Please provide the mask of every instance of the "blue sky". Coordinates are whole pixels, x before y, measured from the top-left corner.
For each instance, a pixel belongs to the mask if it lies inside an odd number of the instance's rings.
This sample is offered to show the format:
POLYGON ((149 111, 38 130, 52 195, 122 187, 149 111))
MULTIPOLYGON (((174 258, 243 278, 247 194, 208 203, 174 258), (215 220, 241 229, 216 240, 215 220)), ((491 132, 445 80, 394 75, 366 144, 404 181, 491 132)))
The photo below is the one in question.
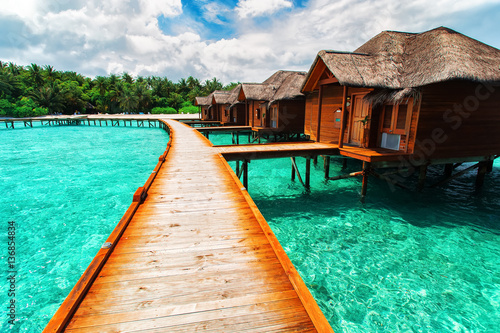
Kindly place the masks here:
POLYGON ((225 83, 233 81, 248 82, 261 82, 278 69, 308 70, 318 51, 324 49, 351 51, 383 30, 421 32, 440 26, 446 26, 500 49, 500 0, 416 0, 409 2, 399 2, 392 0, 196 0, 106 0, 17 0, 4 3, 0 15, 0 60, 25 65, 32 63, 53 65, 56 69, 76 71, 88 76, 128 73, 135 75, 151 75, 166 76, 175 81, 191 75, 203 80, 217 77, 225 83))

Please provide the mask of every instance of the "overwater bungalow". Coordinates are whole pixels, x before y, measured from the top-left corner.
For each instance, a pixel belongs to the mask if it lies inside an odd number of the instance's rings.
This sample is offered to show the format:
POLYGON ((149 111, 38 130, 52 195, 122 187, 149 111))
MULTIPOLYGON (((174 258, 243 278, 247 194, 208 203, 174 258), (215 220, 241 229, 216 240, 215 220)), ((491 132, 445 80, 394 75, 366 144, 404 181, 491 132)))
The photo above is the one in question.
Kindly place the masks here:
POLYGON ((304 120, 305 98, 304 94, 300 90, 307 73, 303 72, 287 71, 280 70, 274 74, 262 83, 244 83, 240 85, 238 100, 246 105, 246 109, 247 125, 252 127, 257 133, 267 135, 271 134, 276 135, 285 135, 287 136, 302 133, 304 128, 304 120))
POLYGON ((454 167, 453 163, 477 162, 479 183, 495 157, 500 155, 500 50, 444 27, 421 33, 384 31, 371 39, 353 52, 320 51, 310 69, 301 90, 306 95, 304 132, 313 140, 320 142, 338 144, 341 154, 368 162, 366 168, 370 167, 369 163, 374 162, 380 167, 397 166, 420 168, 421 184, 425 181, 426 167, 431 164, 446 164, 446 172, 450 177, 454 167))
POLYGON ((245 108, 244 104, 238 101, 238 97, 240 89, 240 86, 238 85, 230 91, 215 91, 212 95, 212 107, 214 110, 220 116, 220 120, 222 125, 226 125, 237 126, 246 124, 245 115, 245 108))
POLYGON ((204 121, 209 121, 213 120, 210 111, 212 103, 211 102, 211 95, 203 97, 196 97, 195 99, 195 103, 194 105, 199 107, 201 115, 201 119, 204 121))

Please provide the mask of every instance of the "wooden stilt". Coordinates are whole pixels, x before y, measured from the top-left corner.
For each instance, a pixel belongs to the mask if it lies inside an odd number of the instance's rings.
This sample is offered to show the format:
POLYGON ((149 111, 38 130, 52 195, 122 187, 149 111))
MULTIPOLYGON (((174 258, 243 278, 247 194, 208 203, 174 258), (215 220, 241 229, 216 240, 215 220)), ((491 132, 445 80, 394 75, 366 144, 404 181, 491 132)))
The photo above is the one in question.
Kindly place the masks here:
POLYGON ((297 176, 297 177, 303 186, 306 187, 306 186, 301 176, 297 166, 296 164, 295 157, 291 157, 292 162, 292 166, 294 170, 293 174, 296 174, 297 176))
POLYGON ((342 163, 342 170, 345 170, 347 167, 347 158, 343 158, 342 163))
POLYGON ((330 156, 324 156, 324 169, 325 179, 326 181, 329 177, 330 163, 330 156))
POLYGON ((240 161, 236 161, 236 173, 239 177, 240 173, 240 161))
POLYGON ((419 168, 419 179, 417 187, 417 191, 421 192, 424 188, 427 174, 427 170, 428 166, 426 165, 421 165, 419 168))
POLYGON ((363 176, 364 175, 364 171, 358 171, 360 172, 355 172, 343 175, 332 177, 330 177, 326 180, 333 180, 331 181, 345 179, 359 176, 363 176))
POLYGON ((317 166, 318 160, 318 156, 314 156, 313 159, 314 166, 317 166))
POLYGON ((446 178, 451 177, 454 167, 453 164, 449 163, 450 164, 445 164, 444 175, 446 178))
POLYGON ((295 157, 291 157, 292 162, 291 179, 293 182, 295 179, 295 173, 296 175, 294 164, 295 166, 295 157))
POLYGON ((244 160, 243 163, 243 183, 244 187, 248 190, 248 160, 244 160))
POLYGON ((236 144, 239 145, 239 132, 236 132, 236 144))
POLYGON ((363 204, 365 202, 365 198, 367 193, 368 180, 369 172, 370 174, 371 163, 369 162, 363 162, 363 174, 362 185, 361 196, 360 200, 363 204))
POLYGON ((487 173, 491 173, 493 170, 493 166, 494 162, 492 159, 491 161, 487 161, 487 173))
POLYGON ((309 189, 310 187, 310 165, 311 159, 310 157, 306 157, 306 176, 305 185, 306 189, 309 189))
POLYGON ((477 163, 453 175, 452 176, 437 183, 432 185, 431 187, 436 187, 444 184, 464 174, 470 170, 475 168, 479 167, 480 163, 477 163))
POLYGON ((484 181, 486 173, 487 173, 488 165, 489 161, 488 161, 479 162, 479 164, 478 171, 475 184, 476 190, 478 190, 484 185, 484 181))

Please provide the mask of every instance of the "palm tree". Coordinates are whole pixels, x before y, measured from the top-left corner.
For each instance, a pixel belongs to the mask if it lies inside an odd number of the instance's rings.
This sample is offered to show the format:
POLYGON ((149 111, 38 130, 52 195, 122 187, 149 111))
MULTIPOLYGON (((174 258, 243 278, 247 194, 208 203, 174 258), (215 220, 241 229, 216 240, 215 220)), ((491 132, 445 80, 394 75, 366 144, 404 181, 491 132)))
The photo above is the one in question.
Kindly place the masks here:
POLYGON ((186 81, 188 88, 191 90, 199 88, 201 88, 201 85, 199 80, 191 76, 189 76, 186 81))
POLYGON ((134 87, 134 89, 133 94, 138 97, 137 103, 138 101, 137 107, 138 111, 143 112, 145 112, 147 108, 151 105, 152 100, 151 95, 151 91, 147 89, 147 85, 145 82, 139 83, 139 81, 137 81, 134 87))
POLYGON ((177 86, 176 93, 181 94, 183 97, 186 96, 190 89, 189 88, 187 82, 184 78, 181 78, 177 84, 177 86))
POLYGON ((41 73, 41 67, 36 64, 32 63, 27 69, 28 69, 29 75, 30 78, 36 87, 42 86, 44 82, 43 77, 41 73))
POLYGON ((8 68, 11 74, 14 75, 19 75, 20 73, 20 71, 19 66, 18 66, 15 64, 11 62, 10 62, 8 66, 8 68))
POLYGON ((50 82, 51 80, 51 82, 55 80, 55 74, 56 74, 53 68, 53 66, 47 65, 45 66, 44 67, 44 71, 45 75, 50 82))
POLYGON ((99 76, 97 76, 94 81, 94 83, 101 97, 105 96, 106 91, 107 89, 107 85, 108 83, 105 77, 99 76))
POLYGON ((135 93, 128 89, 123 92, 123 93, 118 99, 119 104, 121 109, 126 112, 131 112, 136 110, 138 106, 139 102, 139 98, 138 97, 135 93))
POLYGON ((181 108, 183 101, 184 103, 184 99, 181 94, 176 93, 172 93, 168 99, 168 102, 169 106, 177 110, 177 111, 181 108))
POLYGON ((219 81, 214 77, 212 80, 206 80, 204 84, 203 91, 206 96, 216 90, 221 90, 223 86, 221 82, 219 81))
POLYGON ((6 95, 10 95, 13 89, 13 87, 11 83, 10 84, 11 79, 10 75, 6 73, 2 72, 0 72, 0 97, 3 97, 4 93, 6 95))
POLYGON ((39 105, 48 109, 50 113, 62 112, 64 108, 63 101, 63 97, 59 86, 55 83, 51 83, 47 85, 36 90, 32 92, 31 96, 34 101, 39 105))
POLYGON ((126 72, 125 71, 122 75, 122 81, 127 83, 132 84, 134 80, 133 80, 132 76, 131 76, 126 72))

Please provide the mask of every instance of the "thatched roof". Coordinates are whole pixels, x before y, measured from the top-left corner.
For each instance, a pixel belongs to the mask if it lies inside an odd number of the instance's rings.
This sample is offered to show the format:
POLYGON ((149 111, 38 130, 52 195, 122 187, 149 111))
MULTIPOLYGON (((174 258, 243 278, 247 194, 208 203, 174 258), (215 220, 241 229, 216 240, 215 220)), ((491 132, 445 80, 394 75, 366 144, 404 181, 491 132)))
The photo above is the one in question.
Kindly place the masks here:
POLYGON ((335 77, 341 85, 396 89, 401 89, 424 86, 433 83, 457 79, 462 79, 487 82, 500 82, 500 50, 447 28, 441 27, 422 33, 410 33, 390 31, 384 31, 371 39, 352 53, 321 50, 308 74, 303 88, 305 88, 313 70, 319 62, 323 62, 335 77))
POLYGON ((195 106, 207 106, 211 104, 212 102, 212 98, 210 94, 209 96, 201 97, 195 97, 195 106))
POLYGON ((411 98, 418 99, 421 92, 420 88, 391 89, 379 88, 381 89, 376 89, 367 94, 363 99, 370 103, 374 106, 381 105, 385 103, 397 104, 402 103, 407 103, 407 100, 411 98))
POLYGON ((238 99, 239 94, 241 89, 241 84, 239 84, 231 90, 228 99, 230 106, 231 107, 235 106, 237 104, 241 103, 238 99))
POLYGON ((240 101, 244 95, 244 99, 249 100, 254 100, 258 101, 265 100, 269 100, 273 97, 276 92, 278 88, 277 86, 271 84, 255 83, 241 83, 240 97, 240 101))
POLYGON ((228 104, 229 102, 230 91, 220 90, 215 90, 212 94, 212 103, 215 104, 228 104))
POLYGON ((294 72, 290 75, 288 75, 276 92, 272 99, 270 104, 276 101, 283 100, 288 100, 300 98, 305 96, 301 92, 301 88, 303 84, 307 74, 306 72, 294 72))
POLYGON ((240 100, 243 98, 248 100, 265 101, 274 101, 286 99, 292 99, 302 97, 303 95, 300 91, 300 89, 307 73, 305 72, 287 71, 279 70, 262 83, 241 83, 240 100))

